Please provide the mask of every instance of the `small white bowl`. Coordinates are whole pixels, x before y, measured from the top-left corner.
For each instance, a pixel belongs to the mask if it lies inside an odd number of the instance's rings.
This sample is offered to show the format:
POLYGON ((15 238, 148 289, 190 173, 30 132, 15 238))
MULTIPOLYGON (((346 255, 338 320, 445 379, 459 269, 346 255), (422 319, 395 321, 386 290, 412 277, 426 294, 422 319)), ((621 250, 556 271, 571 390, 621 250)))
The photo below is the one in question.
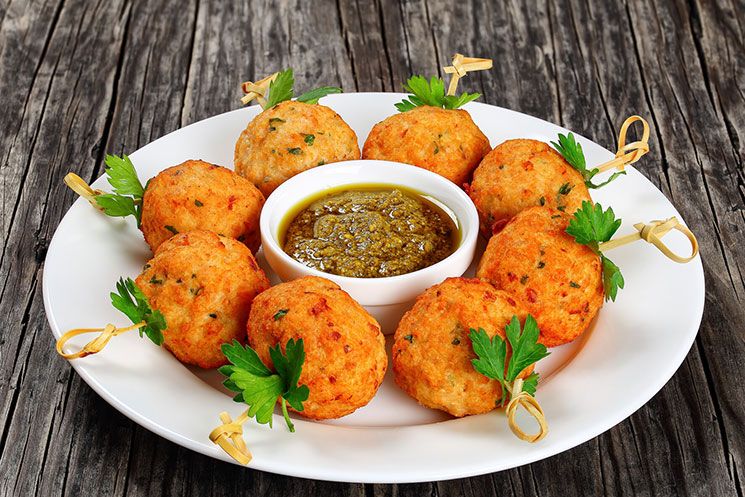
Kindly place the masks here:
POLYGON ((474 205, 466 193, 449 180, 424 169, 394 162, 377 160, 357 160, 334 163, 314 168, 296 175, 279 186, 267 199, 260 216, 260 227, 263 251, 267 261, 276 274, 285 282, 308 275, 324 277, 335 282, 363 306, 388 306, 407 303, 427 289, 448 277, 461 276, 471 264, 475 252, 479 223, 478 215, 474 205), (393 187, 401 186, 436 200, 454 215, 461 233, 459 245, 451 255, 441 261, 430 266, 410 273, 390 277, 372 278, 358 278, 334 275, 307 266, 295 260, 282 250, 279 241, 281 223, 288 212, 310 197, 328 189, 349 185, 350 187, 366 184, 384 185, 393 187))

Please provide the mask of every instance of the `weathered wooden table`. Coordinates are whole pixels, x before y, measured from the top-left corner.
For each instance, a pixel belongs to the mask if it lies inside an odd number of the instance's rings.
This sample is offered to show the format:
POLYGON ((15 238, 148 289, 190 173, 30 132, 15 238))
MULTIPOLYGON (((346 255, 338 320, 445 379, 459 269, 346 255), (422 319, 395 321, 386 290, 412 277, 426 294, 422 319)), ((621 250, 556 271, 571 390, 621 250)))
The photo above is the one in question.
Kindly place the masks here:
POLYGON ((402 1, 274 2, 168 1, 0 0, 0 159, 2 166, 2 253, 0 263, 0 494, 4 496, 47 495, 376 495, 684 495, 742 495, 745 451, 742 370, 745 359, 745 234, 743 166, 745 147, 745 2, 738 0, 559 2, 402 1), (103 154, 129 152, 181 126, 240 106, 238 83, 292 65, 303 88, 332 83, 351 91, 394 91, 412 73, 432 74, 456 52, 494 58, 495 69, 468 77, 467 87, 482 92, 484 101, 557 122, 613 149, 615 129, 629 113, 645 115, 653 126, 653 150, 641 170, 670 198, 699 237, 707 281, 706 311, 698 339, 680 370, 652 401, 614 429, 568 452, 525 467, 481 477, 439 483, 395 486, 329 483, 282 477, 218 462, 176 446, 134 424, 103 401, 55 354, 43 307, 40 277, 50 237, 75 196, 63 186, 62 176, 72 168, 89 180, 101 175, 103 154))

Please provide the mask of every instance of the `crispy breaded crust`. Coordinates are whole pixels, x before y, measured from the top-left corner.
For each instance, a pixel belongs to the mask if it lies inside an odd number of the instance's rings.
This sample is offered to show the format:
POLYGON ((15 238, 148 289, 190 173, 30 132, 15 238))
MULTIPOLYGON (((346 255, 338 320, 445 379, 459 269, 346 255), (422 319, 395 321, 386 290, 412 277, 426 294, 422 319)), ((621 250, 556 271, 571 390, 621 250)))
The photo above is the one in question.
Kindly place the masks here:
POLYGON ((516 215, 499 233, 492 236, 478 266, 477 276, 512 294, 534 316, 541 331, 541 343, 551 347, 571 342, 585 331, 603 304, 603 285, 600 259, 589 247, 577 243, 565 230, 568 224, 569 217, 558 211, 543 207, 532 207, 516 215))
POLYGON ((146 241, 154 253, 161 243, 178 233, 203 229, 242 241, 255 253, 260 245, 259 218, 265 198, 253 184, 228 169, 199 160, 190 160, 163 170, 148 183, 144 196, 141 227, 146 241))
POLYGON ((497 231, 510 219, 521 211, 532 206, 543 205, 555 209, 562 207, 566 213, 571 214, 581 207, 582 200, 592 201, 581 174, 565 161, 563 157, 546 143, 537 140, 525 139, 513 139, 504 142, 493 149, 483 160, 473 174, 473 180, 469 188, 469 195, 476 205, 481 221, 482 233, 488 236, 497 231), (560 193, 568 189, 568 193, 560 193))
POLYGON ((360 153, 356 134, 338 114, 328 107, 317 104, 310 104, 294 101, 286 101, 262 112, 249 123, 236 142, 234 158, 236 172, 253 183, 267 196, 282 183, 294 175, 322 164, 359 159, 360 153))
POLYGON ((487 412, 495 408, 501 396, 501 388, 498 382, 487 378, 474 370, 471 360, 476 358, 468 336, 470 328, 483 328, 490 337, 497 335, 504 337, 505 327, 516 314, 522 323, 526 314, 523 308, 508 293, 495 289, 490 283, 474 278, 448 278, 443 283, 433 286, 418 297, 414 306, 403 317, 396 331, 393 349, 393 366, 396 383, 408 394, 424 406, 442 410, 458 417, 487 412))
POLYGON ((367 404, 374 396, 383 380, 387 365, 384 338, 377 323, 364 309, 336 284, 324 278, 309 276, 272 287, 254 300, 248 323, 248 341, 265 364, 272 365, 268 348, 280 343, 283 349, 289 339, 303 339, 306 356, 299 383, 308 385, 311 393, 300 414, 311 419, 329 419, 344 416, 367 404))
POLYGON ((205 368, 214 368, 228 363, 220 349, 221 345, 236 340, 245 344, 245 329, 251 304, 255 296, 269 287, 269 282, 248 248, 236 240, 207 231, 193 231, 177 235, 160 245, 155 255, 146 265, 141 275, 137 277, 136 283, 149 300, 152 307, 163 313, 168 328, 164 331, 164 345, 179 361, 205 368))
POLYGON ((488 138, 479 129, 465 110, 449 110, 428 106, 424 106, 390 116, 373 127, 364 145, 362 155, 363 159, 376 159, 400 162, 417 166, 435 172, 461 186, 469 180, 473 171, 490 149, 488 138))

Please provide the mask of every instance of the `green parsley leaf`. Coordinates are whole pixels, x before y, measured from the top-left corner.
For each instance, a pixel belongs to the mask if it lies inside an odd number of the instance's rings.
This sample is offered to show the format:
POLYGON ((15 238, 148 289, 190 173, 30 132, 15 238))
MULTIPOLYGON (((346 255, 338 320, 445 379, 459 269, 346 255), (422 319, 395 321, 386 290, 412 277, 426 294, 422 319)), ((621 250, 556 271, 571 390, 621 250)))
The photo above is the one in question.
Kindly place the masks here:
POLYGON ((555 149, 563 156, 566 161, 582 175, 587 188, 594 189, 600 188, 608 184, 620 176, 625 175, 625 171, 618 171, 612 174, 607 181, 596 184, 592 182, 593 177, 601 172, 598 168, 588 169, 586 165, 586 161, 581 144, 576 141, 574 136, 571 132, 566 135, 558 133, 558 142, 551 142, 555 149))
POLYGON ((141 199, 144 194, 144 188, 138 177, 133 164, 126 154, 121 157, 107 154, 105 158, 105 170, 108 180, 116 194, 132 196, 137 199, 141 199))
POLYGON ((472 364, 477 371, 483 375, 504 382, 505 376, 506 342, 497 335, 491 340, 483 328, 479 328, 478 330, 470 329, 469 337, 471 341, 474 352, 479 359, 472 359, 472 364))
POLYGON ((527 315, 522 331, 517 316, 513 316, 511 322, 506 326, 505 331, 508 342, 512 351, 512 355, 507 366, 506 381, 513 382, 523 370, 550 354, 543 344, 537 343, 539 338, 540 333, 536 322, 532 315, 527 315))
POLYGON ((429 81, 421 75, 415 75, 408 79, 403 88, 411 94, 408 98, 396 104, 395 107, 401 112, 408 111, 421 106, 430 106, 448 109, 456 109, 480 97, 478 93, 471 94, 465 93, 457 96, 453 95, 445 95, 445 85, 443 79, 436 77, 432 77, 429 81))
POLYGON ((97 204, 103 211, 107 215, 113 217, 125 217, 132 215, 138 218, 138 210, 132 197, 104 193, 96 196, 95 199, 97 204))
MULTIPOLYGON (((294 95, 294 76, 292 68, 288 68, 278 73, 277 77, 270 83, 268 95, 264 109, 270 108, 282 102, 287 101, 292 99, 294 95)), ((319 99, 330 94, 342 93, 342 88, 326 86, 314 89, 304 93, 296 98, 297 101, 310 104, 317 104, 319 99)), ((273 124, 276 122, 286 122, 279 118, 274 118, 270 120, 270 131, 274 131, 277 129, 273 124)))
POLYGON ((444 105, 443 105, 445 109, 457 109, 468 103, 477 99, 481 97, 480 93, 464 93, 458 96, 450 95, 446 95, 444 98, 444 105))
MULTIPOLYGON (((502 406, 506 401, 506 394, 512 390, 513 384, 520 374, 527 368, 541 359, 549 355, 546 347, 538 342, 540 332, 533 317, 528 315, 522 330, 517 316, 513 316, 510 322, 505 328, 506 340, 496 334, 491 340, 482 328, 476 330, 471 327, 469 335, 474 352, 478 358, 471 360, 475 370, 486 377, 499 381, 502 388, 502 406), (508 355, 508 344, 510 353, 508 355)), ((523 382, 523 390, 534 396, 538 380, 538 373, 532 373, 523 382)))
POLYGON ((238 394, 233 398, 237 402, 243 402, 249 405, 248 415, 255 418, 258 423, 272 425, 274 406, 280 400, 284 417, 290 431, 295 432, 287 410, 287 402, 296 410, 303 411, 303 403, 309 397, 309 388, 305 385, 298 386, 299 380, 305 358, 303 340, 290 339, 285 346, 285 353, 282 353, 279 343, 274 347, 270 347, 269 351, 276 373, 272 373, 263 363, 256 352, 249 346, 244 346, 234 339, 233 344, 223 344, 222 351, 231 364, 220 368, 220 373, 227 377, 223 386, 238 394))
POLYGON ((114 217, 126 217, 132 214, 136 219, 139 228, 141 220, 141 204, 145 189, 140 182, 135 169, 129 157, 125 155, 121 157, 114 155, 106 155, 105 160, 105 172, 114 192, 99 194, 95 198, 97 204, 105 214, 114 217))
POLYGON ((270 83, 269 89, 269 93, 264 109, 270 108, 282 102, 292 99, 293 95, 294 77, 292 68, 288 68, 278 73, 277 77, 270 83))
POLYGON ((621 225, 621 219, 616 219, 613 211, 610 207, 605 211, 599 203, 593 206, 591 202, 583 201, 582 207, 575 212, 566 230, 578 243, 587 245, 601 257, 605 299, 615 301, 619 287, 623 290, 625 282, 619 268, 609 259, 599 252, 599 244, 610 240, 621 225))
POLYGON ((600 204, 593 204, 589 201, 583 201, 581 207, 574 214, 566 230, 578 243, 588 245, 597 251, 597 244, 608 241, 615 233, 621 225, 621 219, 616 219, 615 215, 611 207, 604 211, 600 204))
POLYGON ((539 380, 539 374, 534 372, 525 378, 523 382, 523 390, 530 394, 530 395, 534 396, 537 389, 537 385, 539 380))
POLYGON ((158 346, 162 345, 164 338, 162 333, 167 327, 165 318, 161 312, 150 307, 149 301, 131 278, 124 279, 120 278, 116 285, 117 292, 111 292, 110 296, 113 307, 125 314, 134 324, 145 321, 146 325, 138 329, 141 337, 145 335, 158 346))
POLYGON ((623 290, 625 283, 624 279, 618 266, 609 259, 603 255, 601 255, 605 300, 615 301, 617 294, 619 288, 623 290))
POLYGON ((258 423, 272 425, 274 407, 279 396, 282 392, 283 384, 281 377, 277 375, 258 376, 241 369, 234 369, 229 379, 241 390, 243 402, 249 405, 248 413, 249 417, 255 417, 258 423))
POLYGON ((297 101, 306 103, 311 104, 318 104, 319 99, 330 94, 336 94, 344 92, 341 88, 335 87, 331 87, 327 86, 314 89, 302 94, 296 98, 297 101))

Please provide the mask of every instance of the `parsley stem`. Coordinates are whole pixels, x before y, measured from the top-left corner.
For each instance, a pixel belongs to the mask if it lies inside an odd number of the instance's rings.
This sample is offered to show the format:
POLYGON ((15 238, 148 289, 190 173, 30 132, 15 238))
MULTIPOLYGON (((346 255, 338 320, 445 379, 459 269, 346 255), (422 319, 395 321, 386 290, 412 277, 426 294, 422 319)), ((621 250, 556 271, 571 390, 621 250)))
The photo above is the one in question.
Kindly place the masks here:
POLYGON ((281 401, 282 412, 290 432, 293 433, 295 432, 294 424, 291 422, 287 408, 287 403, 284 397, 280 397, 281 401))

